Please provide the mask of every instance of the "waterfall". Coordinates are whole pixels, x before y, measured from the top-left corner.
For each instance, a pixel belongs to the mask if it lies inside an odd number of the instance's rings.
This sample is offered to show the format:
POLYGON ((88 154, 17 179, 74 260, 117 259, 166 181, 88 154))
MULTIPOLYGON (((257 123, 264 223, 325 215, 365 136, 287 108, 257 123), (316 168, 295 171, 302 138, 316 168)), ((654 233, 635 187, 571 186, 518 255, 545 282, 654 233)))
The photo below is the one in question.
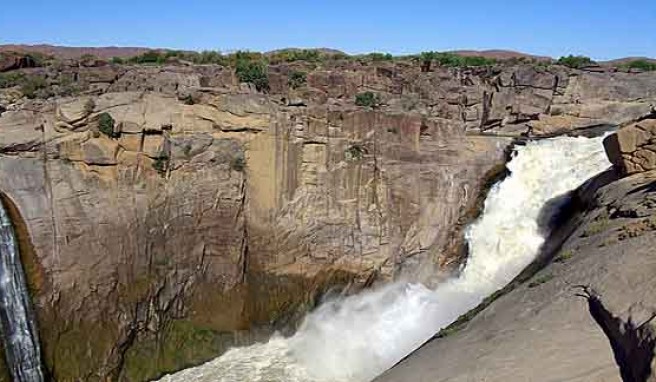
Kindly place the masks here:
POLYGON ((41 364, 41 355, 35 319, 32 310, 24 272, 18 250, 13 226, 6 210, 0 199, 0 326, 7 364, 14 382, 39 382, 44 381, 44 375, 41 364))
POLYGON ((374 290, 324 303, 306 317, 297 332, 287 339, 277 335, 268 342, 231 350, 213 361, 164 377, 161 382, 365 382, 371 380, 418 347, 438 331, 480 303, 483 299, 506 285, 534 259, 545 239, 544 227, 539 224, 542 207, 550 200, 574 189, 610 165, 602 148, 602 138, 561 137, 552 139, 532 142, 516 147, 513 158, 507 165, 510 175, 491 189, 486 199, 481 218, 468 228, 466 236, 469 246, 469 258, 458 276, 431 289, 419 283, 396 283, 374 290))

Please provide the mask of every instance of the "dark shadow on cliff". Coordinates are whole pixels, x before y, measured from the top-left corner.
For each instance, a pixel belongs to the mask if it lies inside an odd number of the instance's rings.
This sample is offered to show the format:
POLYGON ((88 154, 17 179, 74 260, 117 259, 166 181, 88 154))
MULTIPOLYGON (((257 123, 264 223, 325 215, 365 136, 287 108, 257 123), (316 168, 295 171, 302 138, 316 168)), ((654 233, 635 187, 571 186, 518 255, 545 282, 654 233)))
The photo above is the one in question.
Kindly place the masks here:
POLYGON ((654 358, 654 348, 656 344, 656 334, 650 325, 651 321, 656 317, 656 313, 652 314, 650 318, 640 324, 635 324, 630 316, 626 322, 614 315, 604 306, 599 295, 588 286, 580 285, 574 287, 581 290, 575 295, 587 299, 589 313, 609 340, 616 362, 620 370, 621 377, 624 382, 646 382, 652 373, 651 364, 654 358))

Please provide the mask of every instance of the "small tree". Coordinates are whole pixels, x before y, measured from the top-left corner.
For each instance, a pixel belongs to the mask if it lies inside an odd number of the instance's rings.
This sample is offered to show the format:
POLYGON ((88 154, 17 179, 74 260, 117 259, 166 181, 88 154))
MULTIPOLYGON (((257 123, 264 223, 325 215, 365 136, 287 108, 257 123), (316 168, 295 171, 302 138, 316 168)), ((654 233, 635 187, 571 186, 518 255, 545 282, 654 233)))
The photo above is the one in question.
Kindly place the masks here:
POLYGON ((372 92, 368 91, 361 93, 357 94, 355 100, 355 104, 358 106, 370 107, 374 108, 378 106, 380 102, 380 97, 372 92))
POLYGON ((236 74, 240 81, 241 82, 250 83, 254 85, 258 91, 265 91, 269 90, 269 83, 266 71, 266 64, 262 61, 252 61, 245 59, 238 59, 236 66, 236 74))
POLYGON ((288 83, 289 85, 292 89, 296 89, 306 84, 307 78, 307 73, 300 71, 292 71, 289 77, 288 83))
POLYGON ((579 56, 569 55, 567 56, 560 57, 557 63, 572 68, 580 68, 596 63, 588 57, 584 56, 579 56))
POLYGON ((111 115, 109 113, 105 112, 99 115, 98 126, 99 131, 109 137, 112 138, 118 137, 114 130, 115 122, 111 115))

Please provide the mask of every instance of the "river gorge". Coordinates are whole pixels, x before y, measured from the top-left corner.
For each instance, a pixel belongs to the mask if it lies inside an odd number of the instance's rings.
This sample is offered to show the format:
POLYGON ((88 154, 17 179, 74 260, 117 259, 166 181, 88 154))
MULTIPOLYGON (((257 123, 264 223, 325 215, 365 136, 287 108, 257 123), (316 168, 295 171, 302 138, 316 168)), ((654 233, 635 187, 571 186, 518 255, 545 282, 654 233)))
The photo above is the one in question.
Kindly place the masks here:
MULTIPOLYGON (((2 332, 6 369, 19 381, 233 381, 362 382, 375 380, 415 380, 418 372, 432 378, 444 372, 456 380, 478 370, 450 349, 467 349, 480 360, 535 379, 522 357, 537 365, 559 363, 556 340, 583 351, 605 376, 617 375, 607 340, 571 291, 572 285, 591 284, 617 314, 650 305, 647 275, 653 265, 637 240, 650 240, 656 74, 606 67, 580 68, 512 61, 473 67, 452 67, 410 59, 374 61, 337 57, 318 62, 273 62, 266 66, 268 89, 241 81, 231 66, 171 61, 161 65, 63 61, 48 66, 24 67, 24 58, 6 72, 44 80, 43 95, 27 96, 20 85, 0 88, 0 189, 4 199, 2 250, 3 272, 2 332), (616 302, 629 290, 639 291, 628 305, 616 302), (550 344, 521 351, 523 340, 550 344), (628 279, 643 280, 638 287, 612 284, 628 279), (632 248, 622 264, 613 263, 626 248, 632 248), (298 72, 306 73, 302 84, 291 81, 298 72), (531 336, 549 326, 554 335, 531 336), (499 348, 485 348, 498 334, 499 348), (619 276, 596 279, 616 270, 619 276), (601 252, 595 263, 592 248, 601 252)), ((564 378, 577 372, 561 366, 564 378)))

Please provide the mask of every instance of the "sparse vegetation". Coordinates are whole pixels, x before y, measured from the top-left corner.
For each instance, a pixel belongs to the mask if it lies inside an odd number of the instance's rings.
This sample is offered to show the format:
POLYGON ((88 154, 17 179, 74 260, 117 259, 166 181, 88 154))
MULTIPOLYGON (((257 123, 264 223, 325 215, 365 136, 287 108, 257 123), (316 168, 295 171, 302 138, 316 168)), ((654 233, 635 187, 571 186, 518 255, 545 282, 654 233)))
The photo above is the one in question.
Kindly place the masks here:
POLYGON ((95 55, 91 54, 85 54, 80 57, 80 61, 85 62, 89 61, 93 61, 97 59, 97 58, 95 55))
POLYGON ((656 62, 640 59, 638 60, 633 60, 629 62, 622 65, 621 66, 621 67, 629 69, 636 69, 646 71, 656 71, 656 62))
POLYGON ((24 96, 31 99, 38 98, 46 98, 53 94, 47 90, 47 82, 45 78, 38 76, 25 76, 20 85, 20 89, 24 96))
POLYGON ((593 60, 588 57, 579 55, 577 56, 571 55, 567 55, 569 56, 564 56, 559 58, 557 62, 558 64, 570 67, 571 68, 580 68, 591 65, 596 64, 593 60))
POLYGON ((157 158, 155 160, 152 165, 152 166, 162 177, 165 176, 168 169, 169 163, 169 157, 165 152, 161 152, 157 158))
POLYGON ((608 217, 604 216, 600 216, 595 219, 590 223, 588 225, 585 230, 581 236, 584 237, 588 237, 593 236, 602 232, 605 231, 609 224, 608 217))
POLYGON ((246 162, 244 157, 243 155, 239 155, 235 157, 234 157, 231 162, 231 168, 235 171, 239 172, 243 172, 244 171, 246 166, 246 162))
POLYGON ((102 133, 111 138, 116 138, 117 136, 114 130, 115 125, 115 121, 109 113, 105 112, 99 115, 98 126, 98 130, 102 133))
POLYGON ((74 95, 79 94, 81 90, 79 85, 74 81, 71 75, 66 75, 60 74, 59 84, 56 89, 55 94, 59 96, 70 96, 74 95))
POLYGON ((167 57, 167 53, 154 50, 152 50, 136 56, 129 58, 128 62, 132 63, 141 64, 162 64, 166 61, 167 57))
POLYGON ((306 72, 298 71, 294 71, 290 73, 288 82, 289 86, 293 89, 296 89, 301 87, 305 85, 307 80, 307 74, 306 72))
POLYGON ((123 58, 119 57, 112 57, 112 59, 110 61, 111 63, 116 64, 124 64, 125 62, 125 60, 123 58))
POLYGON ((7 73, 0 73, 0 88, 6 88, 18 86, 22 94, 28 98, 32 99, 37 98, 46 98, 53 95, 52 89, 48 85, 47 80, 43 77, 36 75, 29 75, 19 72, 11 72, 7 73))
POLYGON ((25 75, 21 73, 17 72, 10 72, 8 73, 0 73, 0 88, 7 88, 19 85, 25 80, 25 75))
POLYGON ((369 59, 372 61, 390 61, 394 59, 394 57, 389 53, 382 53, 374 52, 366 55, 365 58, 369 59))
POLYGON ((312 49, 288 49, 272 53, 269 57, 269 61, 274 64, 285 62, 303 61, 312 62, 318 62, 323 58, 321 54, 318 50, 312 49))
POLYGON ((372 92, 368 91, 361 93, 357 94, 355 99, 355 103, 357 106, 370 107, 374 108, 380 105, 380 97, 372 92))
POLYGON ((493 65, 497 62, 496 60, 480 56, 464 56, 452 53, 428 51, 422 52, 416 58, 422 62, 422 71, 430 71, 433 62, 440 66, 449 67, 467 67, 488 66, 493 65))
POLYGON ((562 263, 565 262, 573 257, 575 253, 574 250, 570 249, 563 251, 553 260, 556 262, 562 263))
POLYGON ((528 288, 534 288, 549 281, 553 279, 555 277, 551 274, 546 274, 537 278, 533 281, 528 284, 528 288))
POLYGON ((268 80, 266 63, 262 60, 254 60, 248 57, 237 58, 235 70, 237 76, 241 82, 250 83, 254 85, 258 91, 269 91, 269 82, 268 80))
POLYGON ((362 159, 364 155, 368 152, 367 151, 365 147, 359 144, 353 144, 346 149, 345 154, 347 161, 358 161, 362 159))

